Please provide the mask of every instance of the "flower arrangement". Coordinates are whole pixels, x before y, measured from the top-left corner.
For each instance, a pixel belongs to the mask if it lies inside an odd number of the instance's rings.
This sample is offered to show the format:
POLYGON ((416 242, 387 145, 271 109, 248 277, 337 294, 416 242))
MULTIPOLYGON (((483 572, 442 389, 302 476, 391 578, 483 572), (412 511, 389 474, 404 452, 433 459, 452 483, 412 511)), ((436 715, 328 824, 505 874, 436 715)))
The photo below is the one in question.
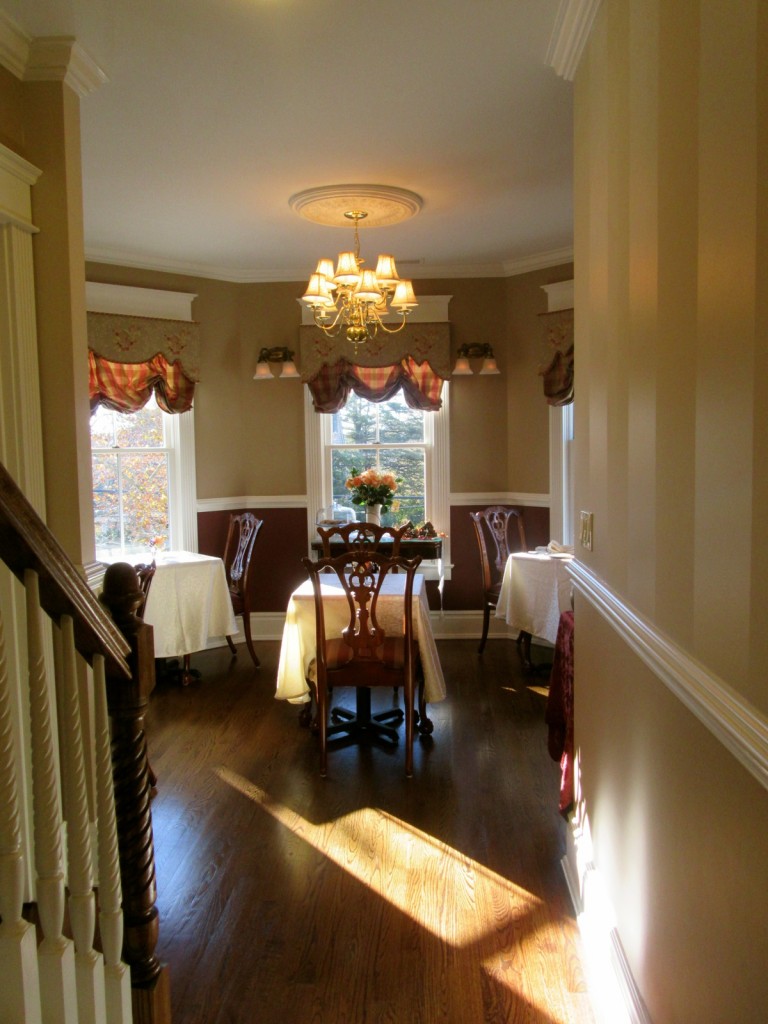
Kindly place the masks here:
POLYGON ((352 466, 350 476, 345 482, 345 486, 351 493, 351 500, 353 504, 358 505, 372 506, 380 504, 382 513, 386 512, 392 507, 394 495, 399 483, 402 479, 389 472, 381 472, 372 468, 361 472, 352 466))

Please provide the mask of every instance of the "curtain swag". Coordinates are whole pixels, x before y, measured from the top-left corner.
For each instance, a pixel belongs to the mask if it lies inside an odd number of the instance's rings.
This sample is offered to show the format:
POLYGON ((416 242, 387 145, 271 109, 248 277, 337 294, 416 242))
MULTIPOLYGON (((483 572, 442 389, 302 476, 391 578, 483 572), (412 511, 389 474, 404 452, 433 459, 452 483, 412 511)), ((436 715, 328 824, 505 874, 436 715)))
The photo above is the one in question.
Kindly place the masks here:
POLYGON ((566 309, 541 315, 545 325, 546 339, 550 347, 554 350, 547 365, 539 369, 539 375, 543 377, 544 394, 548 404, 555 407, 570 404, 574 399, 574 309, 566 309))
POLYGON ((183 413, 191 408, 194 395, 195 382, 186 376, 179 361, 169 362, 161 352, 141 363, 126 363, 109 360, 89 350, 89 395, 91 412, 101 403, 108 408, 121 413, 137 412, 147 403, 154 391, 159 408, 168 413, 183 413))
POLYGON ((441 394, 443 379, 425 362, 419 363, 408 355, 395 365, 374 367, 354 365, 343 359, 332 365, 324 364, 312 379, 307 381, 313 400, 315 411, 323 413, 337 412, 345 405, 351 391, 361 397, 374 402, 385 402, 402 389, 406 403, 411 408, 434 412, 440 409, 442 403, 441 394))

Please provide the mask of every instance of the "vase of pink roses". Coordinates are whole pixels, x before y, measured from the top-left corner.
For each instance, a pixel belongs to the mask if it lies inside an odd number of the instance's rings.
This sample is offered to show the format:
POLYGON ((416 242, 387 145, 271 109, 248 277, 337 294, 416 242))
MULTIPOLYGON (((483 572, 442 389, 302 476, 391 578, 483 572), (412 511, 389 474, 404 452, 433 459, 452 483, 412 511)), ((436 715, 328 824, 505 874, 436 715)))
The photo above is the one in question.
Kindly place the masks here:
POLYGON ((361 472, 352 466, 350 475, 344 484, 349 491, 352 504, 364 506, 366 511, 366 521, 380 525, 381 515, 386 512, 392 507, 394 496, 401 478, 396 477, 393 473, 370 468, 361 472))

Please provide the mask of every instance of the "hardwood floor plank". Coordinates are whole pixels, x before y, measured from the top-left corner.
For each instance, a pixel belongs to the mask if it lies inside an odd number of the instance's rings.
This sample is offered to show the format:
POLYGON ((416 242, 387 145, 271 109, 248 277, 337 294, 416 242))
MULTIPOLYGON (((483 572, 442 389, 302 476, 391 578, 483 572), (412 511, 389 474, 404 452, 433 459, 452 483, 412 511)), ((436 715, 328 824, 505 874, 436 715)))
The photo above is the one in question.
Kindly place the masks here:
POLYGON ((430 709, 435 734, 415 743, 413 779, 405 779, 402 749, 355 746, 329 752, 329 777, 320 779, 316 737, 298 724, 299 708, 273 700, 278 644, 256 644, 262 667, 258 672, 244 655, 231 662, 227 648, 194 656, 202 677, 187 688, 161 681, 146 717, 150 756, 159 780, 153 814, 161 921, 158 953, 170 964, 173 1017, 180 1024, 497 1024, 594 1024, 587 998, 577 929, 560 865, 566 825, 557 812, 559 773, 546 751, 545 697, 527 688, 513 643, 490 640, 481 659, 473 642, 438 642, 449 698, 430 709))

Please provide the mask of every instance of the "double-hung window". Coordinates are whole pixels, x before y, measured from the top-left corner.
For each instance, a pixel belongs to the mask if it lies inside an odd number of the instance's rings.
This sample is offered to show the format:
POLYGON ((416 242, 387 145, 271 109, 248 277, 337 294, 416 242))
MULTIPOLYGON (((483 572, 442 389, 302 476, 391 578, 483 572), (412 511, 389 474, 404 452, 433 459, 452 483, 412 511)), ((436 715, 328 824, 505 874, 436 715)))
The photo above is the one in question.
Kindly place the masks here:
MULTIPOLYGON (((314 533, 315 511, 335 504, 352 508, 358 520, 365 519, 365 508, 352 505, 345 483, 353 468, 359 471, 369 468, 392 472, 401 479, 392 509, 381 517, 383 525, 399 525, 409 520, 417 527, 428 521, 441 533, 447 532, 449 511, 448 496, 449 445, 448 440, 448 402, 449 384, 444 384, 442 409, 434 413, 408 408, 400 391, 386 402, 376 403, 352 394, 344 407, 336 413, 319 413, 314 410, 309 389, 305 389, 305 412, 310 533, 314 533)), ((445 538, 443 545, 443 565, 439 567, 439 574, 449 578, 450 559, 445 538)))

